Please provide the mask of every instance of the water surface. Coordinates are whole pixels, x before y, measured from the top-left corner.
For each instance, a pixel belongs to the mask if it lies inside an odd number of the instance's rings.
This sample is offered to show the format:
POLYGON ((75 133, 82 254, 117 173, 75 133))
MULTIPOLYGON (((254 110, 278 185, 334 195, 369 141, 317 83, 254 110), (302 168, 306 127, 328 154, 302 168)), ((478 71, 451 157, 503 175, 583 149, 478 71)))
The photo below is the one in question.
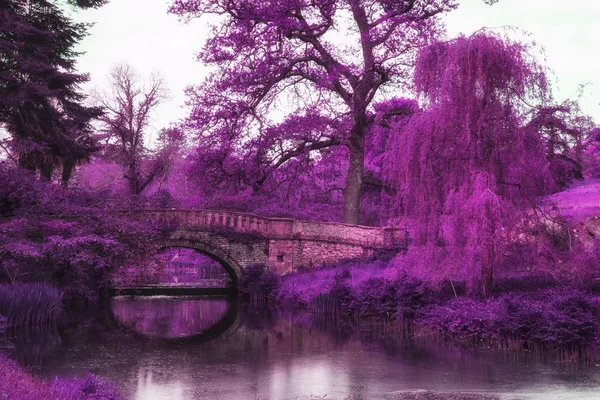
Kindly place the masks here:
POLYGON ((153 400, 214 399, 394 399, 399 392, 425 390, 448 392, 460 391, 502 395, 507 398, 544 399, 600 399, 600 369, 597 365, 556 360, 489 350, 470 350, 424 340, 410 340, 389 326, 352 327, 329 316, 313 316, 306 314, 284 314, 265 307, 241 305, 227 299, 173 298, 113 298, 109 307, 81 323, 51 332, 19 333, 15 339, 16 357, 22 364, 34 366, 36 371, 47 378, 79 376, 88 371, 120 382, 124 392, 133 399, 153 400))

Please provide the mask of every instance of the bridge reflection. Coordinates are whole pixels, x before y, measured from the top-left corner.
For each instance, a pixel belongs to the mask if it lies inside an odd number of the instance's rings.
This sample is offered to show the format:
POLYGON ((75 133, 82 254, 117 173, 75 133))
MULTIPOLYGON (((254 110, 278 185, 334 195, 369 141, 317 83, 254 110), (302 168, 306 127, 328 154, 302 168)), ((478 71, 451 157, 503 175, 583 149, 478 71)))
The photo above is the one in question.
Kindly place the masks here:
POLYGON ((155 297, 132 297, 119 296, 111 298, 110 311, 118 325, 145 337, 173 341, 190 341, 199 342, 208 340, 234 332, 239 323, 237 302, 233 299, 229 298, 201 297, 169 297, 165 296, 155 297))

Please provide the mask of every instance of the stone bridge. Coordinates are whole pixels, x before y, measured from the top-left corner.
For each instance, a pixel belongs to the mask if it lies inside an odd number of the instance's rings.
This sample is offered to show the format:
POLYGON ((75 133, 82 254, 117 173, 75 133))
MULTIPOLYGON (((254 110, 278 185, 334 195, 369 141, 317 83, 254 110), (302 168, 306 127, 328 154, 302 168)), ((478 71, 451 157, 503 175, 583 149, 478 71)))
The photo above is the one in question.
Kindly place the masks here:
POLYGON ((231 276, 235 284, 246 266, 258 263, 264 264, 271 270, 279 274, 284 274, 301 269, 314 267, 343 260, 359 259, 376 255, 380 252, 398 252, 406 249, 408 242, 408 231, 402 228, 361 226, 338 223, 310 221, 281 218, 268 218, 250 214, 233 212, 183 209, 157 209, 132 212, 138 218, 153 222, 158 227, 167 228, 168 235, 162 238, 157 244, 160 248, 179 247, 194 249, 211 257, 221 263, 231 276))

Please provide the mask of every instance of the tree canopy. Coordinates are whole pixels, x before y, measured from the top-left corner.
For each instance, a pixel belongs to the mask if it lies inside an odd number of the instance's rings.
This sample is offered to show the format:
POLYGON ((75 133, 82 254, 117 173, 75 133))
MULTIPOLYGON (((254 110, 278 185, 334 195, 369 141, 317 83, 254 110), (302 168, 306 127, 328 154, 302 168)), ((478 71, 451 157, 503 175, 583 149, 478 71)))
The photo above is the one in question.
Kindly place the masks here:
POLYGON ((433 44, 420 53, 415 72, 415 84, 426 105, 424 111, 413 117, 407 126, 394 135, 388 157, 387 177, 398 189, 396 209, 398 213, 414 220, 412 268, 419 274, 425 273, 442 278, 459 277, 471 280, 470 290, 490 290, 494 269, 501 261, 502 249, 513 226, 523 219, 525 208, 533 203, 535 197, 549 192, 552 187, 543 140, 538 131, 526 125, 528 111, 522 104, 543 104, 550 98, 544 69, 536 62, 527 46, 484 31, 468 37, 433 44))
POLYGON ((204 157, 206 166, 224 170, 219 176, 241 175, 241 179, 255 189, 264 183, 271 172, 293 158, 306 157, 312 152, 335 146, 342 146, 346 151, 347 174, 344 190, 344 221, 358 224, 364 179, 365 136, 376 119, 372 104, 375 99, 384 100, 387 88, 396 91, 407 82, 417 49, 426 45, 443 32, 440 15, 455 8, 456 0, 317 0, 243 1, 175 0, 170 11, 185 18, 211 17, 212 33, 199 55, 201 61, 216 68, 203 84, 187 89, 191 113, 184 126, 198 133, 198 145, 204 157), (241 166, 234 171, 223 168, 234 164, 241 166))

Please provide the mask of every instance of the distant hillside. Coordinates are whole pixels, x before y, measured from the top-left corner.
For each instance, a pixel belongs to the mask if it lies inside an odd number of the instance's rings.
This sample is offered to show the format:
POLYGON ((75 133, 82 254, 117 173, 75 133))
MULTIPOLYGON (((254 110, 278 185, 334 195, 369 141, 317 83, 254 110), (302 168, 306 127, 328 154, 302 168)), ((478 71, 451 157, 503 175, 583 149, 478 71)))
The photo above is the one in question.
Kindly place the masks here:
POLYGON ((588 218, 595 216, 600 216, 600 179, 594 179, 592 180, 578 181, 565 191, 559 192, 552 195, 542 201, 541 205, 548 210, 553 210, 558 211, 565 220, 570 223, 582 223, 588 218))

